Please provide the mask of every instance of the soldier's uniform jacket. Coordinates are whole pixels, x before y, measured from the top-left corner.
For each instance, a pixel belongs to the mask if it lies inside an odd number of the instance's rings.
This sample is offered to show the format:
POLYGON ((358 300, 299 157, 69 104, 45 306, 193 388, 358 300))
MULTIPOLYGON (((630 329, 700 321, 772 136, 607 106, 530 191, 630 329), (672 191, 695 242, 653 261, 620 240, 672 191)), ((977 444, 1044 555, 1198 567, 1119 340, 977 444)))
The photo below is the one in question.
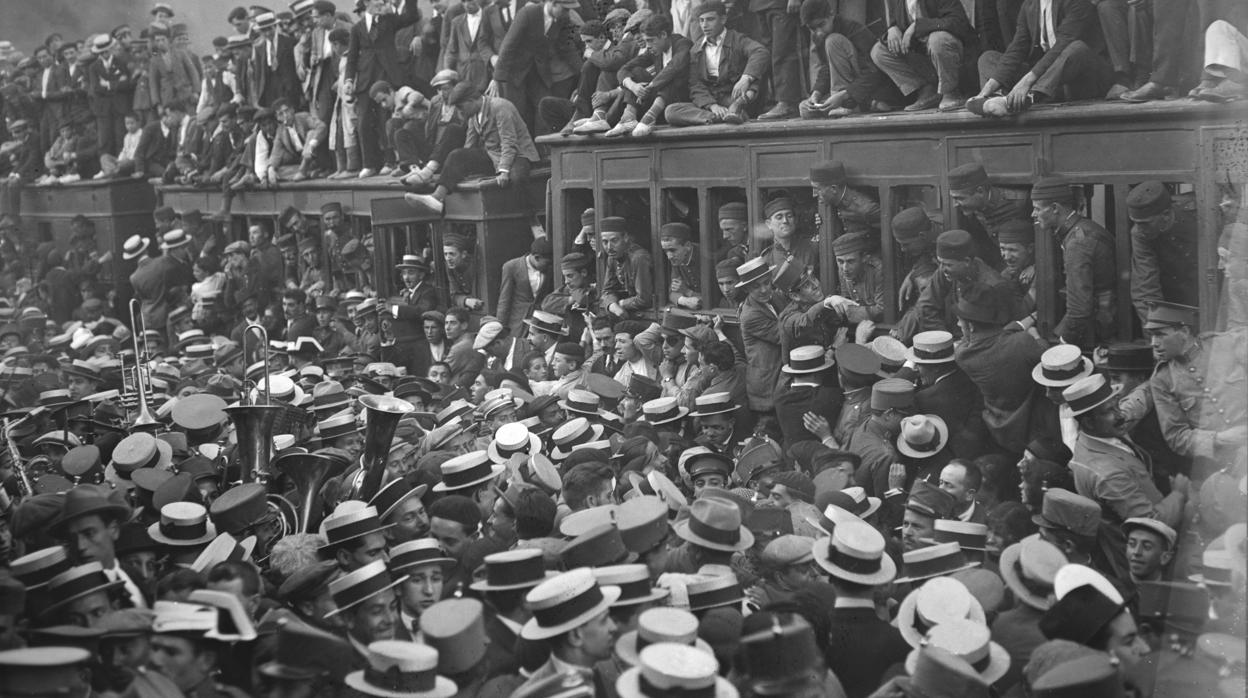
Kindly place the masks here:
POLYGON ((650 252, 632 242, 622 255, 608 258, 603 287, 603 295, 613 295, 623 309, 632 313, 648 310, 653 306, 652 291, 653 264, 650 252))
POLYGON ((1091 347, 1114 337, 1114 314, 1116 307, 1116 283, 1115 242, 1112 235, 1102 226, 1073 212, 1057 229, 1062 249, 1066 280, 1065 287, 1066 313, 1054 332, 1066 342, 1084 347, 1091 347))
POLYGON ((1184 197, 1177 197, 1171 202, 1175 220, 1170 228, 1152 241, 1133 231, 1131 237, 1132 247, 1131 296, 1134 307, 1142 322, 1147 319, 1149 301, 1165 301, 1194 306, 1199 306, 1199 265, 1196 259, 1198 232, 1194 200, 1184 197))
POLYGON ((880 229, 881 211, 879 204, 871 196, 850 187, 845 186, 839 199, 831 204, 831 211, 840 221, 842 234, 847 234, 859 232, 869 232, 880 229))
POLYGON ((792 349, 800 346, 815 345, 831 348, 838 329, 841 325, 840 318, 836 311, 825 307, 822 302, 807 303, 803 301, 795 300, 789 302, 779 315, 780 329, 780 340, 782 356, 787 357, 792 349))
POLYGON ((1193 458, 1193 476, 1202 478, 1219 469, 1218 456, 1227 457, 1243 445, 1224 447, 1214 445, 1217 432, 1245 424, 1248 419, 1248 371, 1245 364, 1248 359, 1248 336, 1242 330, 1200 335, 1190 350, 1183 356, 1159 365, 1150 381, 1156 413, 1165 439, 1177 454, 1193 458))
MULTIPOLYGON (((918 304, 919 324, 918 331, 945 330, 957 334, 957 319, 954 311, 960 298, 965 297, 971 300, 977 300, 998 287, 1013 285, 981 259, 974 258, 970 270, 971 278, 967 281, 952 281, 939 272, 933 274, 928 285, 920 294, 918 304)), ((1020 300, 1010 320, 1019 319, 1027 314, 1021 313, 1022 305, 1020 300)))
POLYGON ((679 280, 683 282, 684 291, 679 292, 670 292, 669 301, 675 304, 678 298, 685 297, 701 297, 700 274, 700 263, 699 247, 695 242, 692 246, 692 251, 687 264, 681 265, 668 264, 672 280, 679 280))
POLYGON ((840 291, 842 296, 859 304, 867 317, 859 317, 862 312, 849 312, 850 322, 855 324, 865 319, 870 319, 877 322, 882 320, 884 311, 884 301, 885 297, 884 280, 880 271, 871 264, 863 264, 861 268, 861 275, 857 280, 842 278, 840 291))
POLYGON ((785 248, 773 243, 763 248, 759 255, 768 261, 772 269, 776 269, 786 261, 795 260, 801 263, 807 272, 814 275, 818 275, 819 257, 817 238, 811 239, 800 237, 795 233, 790 247, 785 248))
POLYGON ((898 291, 898 309, 900 316, 891 334, 902 341, 908 343, 913 335, 919 331, 919 319, 917 307, 918 300, 938 270, 934 256, 929 254, 916 260, 903 279, 898 291))
POLYGON ((465 302, 467 298, 476 296, 475 273, 475 259, 470 256, 461 261, 460 266, 454 269, 446 268, 447 288, 447 299, 446 306, 451 307, 466 307, 465 302))
POLYGON ((844 402, 836 422, 833 426, 833 437, 838 444, 844 446, 852 433, 862 424, 869 415, 865 408, 869 403, 872 388, 868 387, 846 390, 844 394, 844 402))
POLYGON ((751 258, 748 243, 744 242, 726 247, 721 250, 717 258, 717 262, 725 261, 731 258, 737 260, 738 266, 751 258))

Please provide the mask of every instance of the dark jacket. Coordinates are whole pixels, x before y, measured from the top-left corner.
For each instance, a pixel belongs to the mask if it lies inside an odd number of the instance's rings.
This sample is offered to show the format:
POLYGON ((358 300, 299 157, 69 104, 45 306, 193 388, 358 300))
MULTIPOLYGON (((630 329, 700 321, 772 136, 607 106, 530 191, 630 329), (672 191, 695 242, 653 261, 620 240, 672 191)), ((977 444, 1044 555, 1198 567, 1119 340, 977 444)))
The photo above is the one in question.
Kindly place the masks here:
POLYGON ((649 76, 648 82, 652 94, 663 95, 668 104, 689 100, 689 70, 691 62, 692 41, 678 34, 673 34, 671 38, 672 60, 665 65, 661 54, 656 54, 644 49, 622 66, 617 75, 621 85, 625 77, 637 78, 637 71, 642 71, 649 76))
POLYGON ((872 694, 880 685, 886 671, 894 664, 904 661, 911 649, 902 637, 898 629, 879 619, 873 608, 835 608, 830 615, 830 630, 825 657, 828 667, 840 680, 848 698, 864 698, 872 694))
POLYGON ((552 269, 542 272, 542 283, 535 296, 529 277, 528 254, 507 261, 502 268, 499 296, 496 309, 496 316, 502 324, 510 329, 513 336, 518 336, 522 327, 522 322, 531 312, 553 289, 552 269))
POLYGON ((494 69, 494 80, 518 86, 523 84, 534 71, 547 87, 556 82, 551 64, 562 61, 573 72, 579 71, 582 59, 573 42, 567 40, 566 33, 571 25, 567 19, 554 21, 547 31, 544 25, 544 5, 539 3, 526 5, 518 10, 501 44, 498 61, 494 69))
POLYGON ((469 82, 483 91, 491 80, 492 71, 489 60, 500 53, 505 32, 497 22, 491 19, 497 17, 497 13, 486 13, 483 9, 480 13, 481 20, 475 38, 470 35, 467 13, 461 14, 450 20, 448 42, 442 49, 443 61, 445 68, 458 71, 461 81, 469 82))
POLYGON ((348 47, 345 79, 354 80, 354 92, 362 99, 368 99, 367 94, 374 82, 385 80, 395 87, 409 84, 401 65, 395 43, 395 35, 399 29, 415 23, 421 18, 416 2, 406 3, 405 11, 401 14, 388 14, 378 15, 373 18, 374 23, 371 32, 366 26, 366 21, 363 17, 351 27, 348 47))
POLYGON ((1047 51, 1041 47, 1043 29, 1040 25, 1040 0, 1026 0, 1020 9, 1018 22, 1013 39, 1003 54, 993 74, 985 77, 994 79, 1003 86, 1010 87, 1027 71, 1039 76, 1047 71, 1061 53, 1075 40, 1091 41, 1097 34, 1099 25, 1096 11, 1087 0, 1052 0, 1052 6, 1055 41, 1047 51))
POLYGON ((844 400, 843 393, 837 385, 821 385, 817 387, 804 385, 790 387, 786 390, 778 391, 775 398, 775 408, 782 434, 783 444, 786 450, 794 444, 803 441, 819 439, 815 435, 808 431, 803 424, 803 416, 808 412, 813 412, 824 417, 830 424, 835 424, 844 400))
POLYGON ((977 458, 982 452, 982 427, 980 416, 982 401, 978 388, 960 368, 953 366, 953 371, 930 385, 926 385, 915 393, 916 413, 936 415, 944 420, 949 430, 950 437, 949 446, 956 458, 977 458))
POLYGON ((165 135, 160 120, 148 124, 142 129, 139 142, 135 156, 135 172, 144 173, 150 173, 163 169, 175 159, 177 153, 176 134, 171 131, 168 137, 165 135))
POLYGON ((735 83, 744 75, 752 76, 756 85, 764 80, 771 63, 770 51, 761 44, 735 30, 725 29, 721 36, 722 46, 717 78, 712 78, 707 69, 704 39, 692 48, 690 59, 689 86, 691 100, 695 105, 704 109, 729 98, 735 83))
MULTIPOLYGON (((920 0, 923 16, 915 20, 914 39, 920 40, 937 31, 947 32, 965 43, 974 41, 976 37, 974 29, 970 23, 963 5, 960 0, 920 0)), ((891 18, 890 27, 895 27, 904 32, 909 26, 909 16, 906 10, 906 0, 887 0, 886 16, 891 18)))
POLYGON ((131 111, 134 87, 131 77, 130 65, 119 56, 114 56, 107 67, 101 57, 93 61, 87 67, 87 88, 91 113, 102 116, 107 115, 121 116, 131 111))

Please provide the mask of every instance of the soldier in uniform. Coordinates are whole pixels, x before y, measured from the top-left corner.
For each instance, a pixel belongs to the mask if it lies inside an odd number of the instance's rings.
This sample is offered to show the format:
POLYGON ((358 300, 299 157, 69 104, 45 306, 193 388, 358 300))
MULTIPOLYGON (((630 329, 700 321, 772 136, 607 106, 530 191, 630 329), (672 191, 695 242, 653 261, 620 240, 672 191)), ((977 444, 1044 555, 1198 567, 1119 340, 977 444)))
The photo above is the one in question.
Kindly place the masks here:
POLYGON ((478 310, 484 307, 483 301, 476 297, 476 266, 469 239, 459 235, 445 235, 442 246, 447 276, 446 307, 461 307, 471 310, 478 310))
POLYGON ((628 232, 625 219, 621 217, 608 217, 601 220, 601 247, 608 256, 602 287, 601 305, 603 310, 621 318, 628 317, 651 309, 653 305, 652 290, 653 263, 649 252, 634 242, 628 232))
POLYGON ((346 277, 347 265, 343 257, 343 248, 354 236, 345 218, 342 205, 337 202, 329 202, 321 206, 321 218, 324 240, 322 256, 325 267, 323 274, 323 279, 332 280, 332 288, 339 293, 344 293, 351 287, 346 277))
POLYGON ((1145 343, 1113 343, 1106 348, 1098 367, 1106 376, 1112 386, 1119 390, 1118 408, 1122 414, 1132 440, 1142 449, 1153 456, 1153 480, 1162 492, 1169 492, 1169 477, 1177 473, 1190 473, 1192 458, 1178 455, 1165 440, 1155 407, 1150 381, 1157 364, 1152 348, 1145 343))
POLYGON ((1022 298, 1025 310, 1029 313, 1036 308, 1035 267, 1035 229, 1030 221, 1012 220, 1002 225, 998 231, 998 248, 1003 261, 1002 276, 1016 286, 1016 291, 1022 298))
POLYGON ((835 295, 832 302, 841 309, 848 323, 853 326, 867 320, 878 322, 882 320, 884 308, 884 280, 881 271, 871 264, 867 256, 872 242, 866 233, 856 232, 839 236, 832 242, 841 288, 840 297, 849 303, 841 302, 835 295))
POLYGON ((572 252, 563 256, 560 261, 560 269, 564 283, 541 301, 541 310, 566 318, 569 337, 580 338, 586 328, 585 313, 596 307, 597 299, 595 286, 591 272, 591 258, 580 252, 572 252))
POLYGON ((1115 338, 1114 317, 1116 306, 1116 248, 1113 236, 1102 226, 1081 216, 1074 208, 1074 199, 1069 183, 1052 178, 1044 178, 1035 183, 1032 189, 1033 217, 1042 231, 1055 235, 1062 249, 1065 274, 1065 314, 1054 332, 1063 341, 1087 349, 1115 338))
POLYGON ((1142 322, 1147 322, 1150 301, 1165 301, 1191 306, 1199 304, 1199 266, 1196 260, 1196 246, 1198 235, 1194 201, 1189 198, 1175 199, 1164 184, 1158 181, 1146 181, 1133 188, 1126 199, 1128 213, 1132 223, 1131 233, 1132 253, 1131 286, 1132 302, 1142 322))
POLYGON ((917 307, 918 300, 938 269, 934 253, 934 238, 931 220, 924 209, 916 206, 904 209, 892 218, 892 236, 901 249, 903 256, 911 265, 904 278, 898 291, 898 303, 899 319, 891 333, 897 339, 907 343, 918 330, 919 322, 917 307))
POLYGON ((1026 192, 991 184, 984 166, 976 161, 953 168, 947 174, 951 198, 958 209, 971 220, 967 229, 971 231, 980 257, 994 268, 1000 268, 1002 262, 998 253, 997 235, 999 226, 1009 220, 1027 220, 1031 211, 1026 192))
POLYGON ((786 262, 774 274, 773 285, 778 294, 783 294, 788 302, 779 315, 781 352, 787 357, 794 348, 807 345, 815 345, 830 349, 833 345, 838 331, 843 325, 843 317, 830 302, 831 298, 825 298, 817 278, 786 262))
POLYGON ((678 222, 671 222, 663 225, 660 230, 660 243, 667 260, 671 280, 669 288, 668 299, 673 305, 690 310, 698 310, 704 306, 700 282, 700 259, 698 243, 692 241, 692 231, 688 225, 678 222))
POLYGON ((1248 340, 1242 332, 1196 334, 1199 321, 1197 308, 1173 303, 1151 302, 1145 327, 1155 354, 1160 363, 1150 382, 1155 407, 1163 436, 1176 453, 1193 459, 1191 476, 1199 482, 1234 460, 1235 454, 1248 440, 1248 340))
POLYGON ((936 254, 939 271, 920 295, 918 303, 919 329, 924 331, 943 330, 954 332, 957 326, 955 311, 959 301, 966 298, 976 302, 984 295, 990 294, 1002 301, 1007 301, 1008 321, 1021 317, 1021 303, 1014 288, 1003 276, 974 254, 975 245, 969 232, 962 230, 949 230, 941 234, 936 240, 936 254))
POLYGON ((716 263, 716 282, 720 292, 720 298, 715 307, 719 309, 730 309, 738 312, 743 297, 736 286, 739 279, 736 269, 742 262, 731 256, 716 263))
POLYGON ((736 260, 732 267, 742 264, 750 258, 749 249, 749 221, 746 204, 738 202, 731 202, 721 206, 718 210, 718 222, 723 244, 717 255, 717 261, 736 260))
POLYGON ((317 324, 312 333, 313 338, 317 340, 324 349, 324 355, 328 357, 338 356, 344 348, 349 348, 355 340, 354 335, 337 320, 338 302, 331 296, 323 295, 316 297, 314 312, 317 324))
POLYGON ((848 343, 836 348, 835 355, 839 379, 844 392, 844 403, 828 434, 811 429, 826 445, 828 436, 839 446, 845 446, 852 432, 869 416, 866 408, 871 397, 872 386, 878 380, 881 363, 879 356, 863 345, 848 343))
POLYGON ((838 161, 825 161, 817 164, 810 169, 810 182, 821 206, 829 207, 831 214, 839 220, 840 224, 839 234, 866 233, 880 229, 881 210, 877 201, 868 194, 852 188, 848 186, 844 165, 838 161))
POLYGON ((795 204, 791 198, 781 197, 768 202, 764 207, 765 223, 772 237, 772 243, 764 248, 759 255, 768 262, 769 267, 774 269, 790 259, 794 259, 810 273, 818 274, 818 255, 817 240, 808 239, 798 235, 796 224, 795 204))

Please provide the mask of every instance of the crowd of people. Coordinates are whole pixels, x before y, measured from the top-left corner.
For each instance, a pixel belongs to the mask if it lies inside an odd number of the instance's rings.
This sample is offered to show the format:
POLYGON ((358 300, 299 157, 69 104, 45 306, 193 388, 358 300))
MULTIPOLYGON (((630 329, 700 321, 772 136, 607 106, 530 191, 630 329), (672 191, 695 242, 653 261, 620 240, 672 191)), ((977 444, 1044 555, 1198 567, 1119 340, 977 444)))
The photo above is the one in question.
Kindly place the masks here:
POLYGON ((870 4, 862 0, 640 1, 524 0, 437 2, 423 16, 415 1, 363 0, 341 8, 330 0, 298 0, 281 12, 260 6, 233 8, 225 17, 233 33, 213 39, 208 54, 191 49, 191 35, 213 31, 179 22, 171 6, 157 4, 148 26, 123 25, 76 40, 55 33, 24 58, 9 44, 0 73, 0 175, 42 185, 128 176, 223 190, 228 204, 234 192, 315 178, 398 177, 413 194, 413 204, 438 209, 446 192, 469 177, 494 177, 501 186, 524 178, 542 157, 532 139, 551 133, 641 138, 656 128, 794 118, 823 119, 896 111, 967 110, 990 118, 1015 115, 1038 103, 1110 99, 1136 103, 1177 98, 1227 103, 1248 95, 1246 21, 1243 3, 1221 0, 1197 5, 1119 0, 899 0, 870 4))
MULTIPOLYGON (((379 270, 372 234, 335 201, 323 202, 318 220, 292 207, 235 241, 201 210, 155 209, 153 235, 128 235, 119 255, 99 254, 92 219, 78 217, 65 250, 8 207, 0 238, 0 696, 289 696, 690 698, 748 696, 922 698, 1244 696, 1248 592, 1248 233, 1236 191, 1223 191, 1217 235, 1197 230, 1192 197, 1161 182, 1139 182, 1124 201, 1131 221, 1129 271, 1112 234, 1088 217, 1084 188, 1051 176, 1022 191, 993 184, 990 164, 968 163, 947 173, 951 196, 971 230, 943 229, 919 206, 892 215, 890 232, 908 267, 897 294, 900 321, 886 325, 879 205, 834 161, 812 163, 809 184, 838 235, 822 243, 800 228, 791 196, 719 206, 714 284, 704 283, 696 226, 670 221, 652 234, 665 258, 656 263, 632 221, 586 209, 576 230, 534 233, 528 252, 502 265, 497 297, 485 298, 477 241, 446 232, 379 270), (1037 230, 1059 242, 1057 324, 1037 322, 1037 230), (1196 237, 1216 237, 1223 283, 1215 307, 1201 307, 1196 237), (836 271, 820 270, 821 243, 831 249, 836 271)), ((531 132, 644 133, 652 126, 884 109, 949 107, 972 45, 1005 49, 981 96, 985 113, 1089 93, 1091 83, 1044 91, 1096 68, 1090 43, 1062 38, 1099 16, 1108 41, 1114 15, 1140 22, 1149 5, 1025 0, 1008 20, 1009 3, 893 2, 881 41, 825 1, 633 8, 570 3, 435 6, 434 17, 368 0, 355 24, 327 0, 299 1, 285 14, 238 7, 217 56, 193 57, 170 7, 156 5, 152 27, 91 38, 90 53, 53 40, 3 86, 4 110, 31 108, 4 156, 58 135, 57 157, 30 167, 39 177, 151 177, 236 191, 286 179, 399 173, 414 204, 433 209, 466 176, 523 177, 539 159, 531 132), (824 68, 809 99, 788 80, 808 30, 824 68), (100 84, 57 100, 32 100, 21 90, 85 72, 100 84), (1043 71, 1016 77, 1034 34, 1043 71), (617 87, 598 89, 615 73, 599 60, 626 50, 617 87), (840 69, 880 70, 849 86, 840 69)), ((1182 84, 1173 54, 1131 43, 1127 100, 1182 84)), ((1243 84, 1236 63, 1205 59, 1207 100, 1243 84)), ((1171 32, 1196 6, 1155 5, 1151 34, 1171 32)), ((1226 29, 1201 13, 1209 37, 1226 29)))

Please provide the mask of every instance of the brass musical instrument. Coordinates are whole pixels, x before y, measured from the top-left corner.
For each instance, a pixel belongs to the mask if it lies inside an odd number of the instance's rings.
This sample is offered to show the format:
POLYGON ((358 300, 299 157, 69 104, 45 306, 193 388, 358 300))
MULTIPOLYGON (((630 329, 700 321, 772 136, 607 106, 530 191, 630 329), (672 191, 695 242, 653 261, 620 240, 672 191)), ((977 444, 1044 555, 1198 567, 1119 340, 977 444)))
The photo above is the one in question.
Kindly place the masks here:
POLYGON ((142 318, 140 301, 132 298, 129 303, 133 347, 135 354, 134 379, 134 391, 137 396, 137 412, 130 425, 136 430, 153 429, 159 426, 159 421, 148 407, 147 393, 150 389, 150 378, 148 362, 150 358, 147 353, 146 330, 142 318))
POLYGON ((33 484, 17 445, 12 436, 12 430, 21 420, 11 422, 7 417, 0 424, 3 434, 7 456, 16 475, 19 492, 22 498, 27 498, 34 493, 33 484))
POLYGON ((298 495, 297 506, 293 507, 296 519, 293 526, 294 532, 313 533, 319 525, 323 514, 320 493, 325 482, 342 474, 348 465, 346 461, 318 454, 292 453, 280 457, 273 464, 274 469, 296 488, 298 495))
POLYGON ((360 396, 358 400, 367 412, 364 453, 361 459, 361 476, 356 479, 351 489, 350 499, 368 501, 380 490, 386 462, 391 444, 398 422, 403 415, 415 412, 415 407, 408 402, 395 397, 369 394, 360 396))
POLYGON ((225 408, 234 425, 237 437, 240 483, 254 482, 267 483, 270 477, 269 466, 272 450, 272 434, 275 421, 283 411, 282 407, 271 404, 271 397, 268 385, 270 361, 267 333, 262 326, 254 324, 248 326, 243 335, 243 350, 245 355, 248 337, 259 334, 263 342, 263 354, 265 375, 264 386, 257 391, 264 404, 247 404, 249 392, 245 386, 239 406, 225 408))

